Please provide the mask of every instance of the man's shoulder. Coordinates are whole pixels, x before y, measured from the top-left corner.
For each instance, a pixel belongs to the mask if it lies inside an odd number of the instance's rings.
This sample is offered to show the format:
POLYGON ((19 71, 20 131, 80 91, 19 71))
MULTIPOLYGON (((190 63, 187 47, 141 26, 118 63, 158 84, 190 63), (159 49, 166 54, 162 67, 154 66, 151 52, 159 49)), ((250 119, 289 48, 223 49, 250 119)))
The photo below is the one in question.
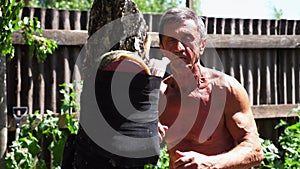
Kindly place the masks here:
POLYGON ((234 77, 225 73, 221 71, 204 67, 206 68, 203 68, 205 72, 205 76, 210 77, 211 81, 216 85, 226 87, 231 89, 234 88, 238 88, 242 87, 241 83, 234 77))

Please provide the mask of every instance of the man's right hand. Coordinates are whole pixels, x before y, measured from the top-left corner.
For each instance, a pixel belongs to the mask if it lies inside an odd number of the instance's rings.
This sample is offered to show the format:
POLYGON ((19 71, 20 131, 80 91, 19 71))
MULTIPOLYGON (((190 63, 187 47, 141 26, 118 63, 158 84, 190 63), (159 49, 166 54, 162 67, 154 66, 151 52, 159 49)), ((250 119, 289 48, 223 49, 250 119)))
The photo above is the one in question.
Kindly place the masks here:
POLYGON ((192 91, 196 88, 197 88, 197 82, 191 70, 191 65, 187 65, 182 59, 178 58, 171 60, 170 65, 170 67, 172 71, 173 76, 176 82, 181 93, 189 94, 192 91))
POLYGON ((165 137, 165 134, 168 129, 168 126, 163 125, 160 123, 158 123, 158 128, 159 134, 160 144, 162 142, 164 137, 165 137))

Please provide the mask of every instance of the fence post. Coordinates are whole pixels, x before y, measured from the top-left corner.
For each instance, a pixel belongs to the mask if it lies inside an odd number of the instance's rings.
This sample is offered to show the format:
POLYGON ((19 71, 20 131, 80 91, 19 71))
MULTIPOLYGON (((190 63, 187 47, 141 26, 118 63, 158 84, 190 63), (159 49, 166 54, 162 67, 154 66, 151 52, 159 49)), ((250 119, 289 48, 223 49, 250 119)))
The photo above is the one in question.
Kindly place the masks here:
POLYGON ((5 168, 5 155, 7 147, 7 111, 6 92, 6 59, 4 56, 0 55, 0 81, 4 83, 0 83, 0 168, 5 168))
POLYGON ((194 0, 186 0, 186 7, 191 8, 189 9, 193 9, 194 4, 194 0))

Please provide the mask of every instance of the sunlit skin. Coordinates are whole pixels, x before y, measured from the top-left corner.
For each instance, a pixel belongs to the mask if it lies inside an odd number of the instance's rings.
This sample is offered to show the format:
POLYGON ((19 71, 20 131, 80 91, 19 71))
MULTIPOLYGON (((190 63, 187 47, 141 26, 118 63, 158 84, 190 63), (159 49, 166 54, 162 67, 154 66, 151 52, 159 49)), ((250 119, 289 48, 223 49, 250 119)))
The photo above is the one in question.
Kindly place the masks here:
POLYGON ((164 34, 160 46, 163 55, 169 58, 172 75, 166 78, 161 85, 161 94, 159 107, 160 115, 159 119, 160 121, 159 130, 161 135, 165 140, 167 144, 170 157, 170 169, 176 169, 187 168, 191 169, 214 168, 248 168, 258 165, 263 158, 257 130, 250 106, 247 93, 243 87, 233 78, 220 72, 200 66, 198 58, 202 54, 206 44, 206 40, 200 40, 200 34, 197 30, 196 24, 191 18, 177 23, 171 23, 164 26, 164 34), (206 125, 209 113, 215 113, 206 125))

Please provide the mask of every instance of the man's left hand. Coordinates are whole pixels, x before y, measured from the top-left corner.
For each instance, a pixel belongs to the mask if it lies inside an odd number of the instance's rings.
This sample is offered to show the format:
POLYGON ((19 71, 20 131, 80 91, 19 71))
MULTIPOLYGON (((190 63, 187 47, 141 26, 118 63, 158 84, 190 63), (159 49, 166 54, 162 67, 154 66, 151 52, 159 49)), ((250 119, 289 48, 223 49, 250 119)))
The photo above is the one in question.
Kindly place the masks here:
POLYGON ((177 150, 176 153, 176 154, 178 158, 175 162, 173 167, 175 168, 173 169, 207 169, 211 168, 214 164, 210 159, 209 156, 204 155, 193 151, 183 152, 177 150))

